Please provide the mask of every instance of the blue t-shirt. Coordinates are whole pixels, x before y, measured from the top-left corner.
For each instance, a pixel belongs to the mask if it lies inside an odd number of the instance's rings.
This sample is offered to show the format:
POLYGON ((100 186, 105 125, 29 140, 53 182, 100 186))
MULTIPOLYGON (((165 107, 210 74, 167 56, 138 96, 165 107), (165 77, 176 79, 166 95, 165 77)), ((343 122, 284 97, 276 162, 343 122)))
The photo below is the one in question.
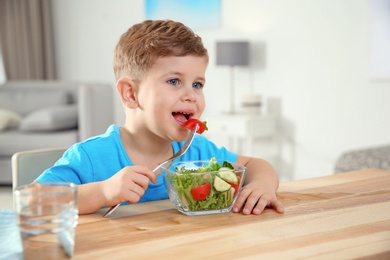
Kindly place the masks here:
MULTIPOLYGON (((83 142, 74 144, 64 154, 52 167, 44 171, 36 180, 37 182, 59 181, 72 182, 76 184, 82 184, 106 180, 126 166, 134 166, 130 158, 129 158, 121 141, 119 127, 112 124, 104 134, 90 138, 83 142)), ((185 154, 173 161, 175 162, 179 161, 202 160, 209 160, 214 157, 221 160, 225 160, 235 162, 237 158, 237 154, 230 152, 223 147, 219 148, 202 135, 196 135, 192 143, 185 154)), ((150 183, 144 195, 139 202, 167 199, 168 195, 163 182, 163 176, 160 174, 157 178, 157 184, 150 183)), ((173 142, 172 146, 175 154, 185 142, 173 142)))

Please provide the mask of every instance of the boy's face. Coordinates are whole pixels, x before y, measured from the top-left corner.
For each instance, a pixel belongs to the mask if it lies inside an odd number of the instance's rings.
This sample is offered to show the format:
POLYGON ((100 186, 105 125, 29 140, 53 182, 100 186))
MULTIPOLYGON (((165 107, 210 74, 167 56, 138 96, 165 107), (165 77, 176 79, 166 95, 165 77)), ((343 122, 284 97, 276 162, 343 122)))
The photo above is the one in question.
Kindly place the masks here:
POLYGON ((188 130, 182 125, 191 117, 199 119, 204 111, 205 105, 205 100, 203 92, 203 87, 205 83, 205 74, 207 62, 205 57, 186 56, 182 57, 171 56, 169 57, 158 58, 156 62, 152 67, 145 75, 139 86, 138 96, 139 111, 147 128, 156 134, 164 138, 176 141, 182 141, 188 136, 188 130))

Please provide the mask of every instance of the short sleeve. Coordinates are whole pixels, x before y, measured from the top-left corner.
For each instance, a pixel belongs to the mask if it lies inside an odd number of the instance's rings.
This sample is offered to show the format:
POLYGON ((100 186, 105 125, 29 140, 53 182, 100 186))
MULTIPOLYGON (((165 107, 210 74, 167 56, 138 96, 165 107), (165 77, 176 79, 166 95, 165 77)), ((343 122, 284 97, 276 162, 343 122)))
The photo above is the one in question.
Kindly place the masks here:
POLYGON ((80 146, 76 144, 69 148, 59 160, 50 168, 44 171, 36 180, 38 182, 58 181, 71 182, 76 184, 80 184, 88 182, 87 179, 89 179, 93 171, 91 168, 90 161, 87 154, 83 150, 80 146))

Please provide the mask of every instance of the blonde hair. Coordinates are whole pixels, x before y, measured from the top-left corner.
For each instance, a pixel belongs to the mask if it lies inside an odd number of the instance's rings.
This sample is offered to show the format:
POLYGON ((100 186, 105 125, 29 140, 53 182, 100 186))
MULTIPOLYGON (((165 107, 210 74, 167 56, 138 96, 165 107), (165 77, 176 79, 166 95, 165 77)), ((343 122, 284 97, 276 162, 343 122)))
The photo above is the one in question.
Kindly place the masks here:
POLYGON ((121 37, 115 48, 114 55, 114 71, 116 79, 125 76, 130 76, 137 80, 141 80, 146 71, 152 67, 157 58, 171 56, 181 56, 192 55, 201 57, 205 57, 208 62, 208 55, 207 50, 203 45, 202 39, 189 28, 182 23, 169 20, 147 20, 129 28, 121 37))

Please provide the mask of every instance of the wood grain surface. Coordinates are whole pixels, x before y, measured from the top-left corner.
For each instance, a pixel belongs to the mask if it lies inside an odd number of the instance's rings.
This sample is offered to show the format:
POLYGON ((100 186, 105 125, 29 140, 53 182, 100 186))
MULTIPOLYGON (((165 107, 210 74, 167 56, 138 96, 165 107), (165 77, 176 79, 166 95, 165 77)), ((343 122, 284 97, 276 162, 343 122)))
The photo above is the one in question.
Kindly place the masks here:
POLYGON ((101 210, 94 214, 80 216, 76 232, 75 259, 333 259, 352 259, 356 258, 379 259, 390 259, 390 172, 379 170, 363 170, 303 180, 281 183, 278 194, 285 207, 285 214, 279 214, 269 208, 261 215, 245 215, 232 213, 198 216, 187 216, 175 210, 168 200, 144 203, 119 207, 108 219, 102 217, 106 209, 101 210))

